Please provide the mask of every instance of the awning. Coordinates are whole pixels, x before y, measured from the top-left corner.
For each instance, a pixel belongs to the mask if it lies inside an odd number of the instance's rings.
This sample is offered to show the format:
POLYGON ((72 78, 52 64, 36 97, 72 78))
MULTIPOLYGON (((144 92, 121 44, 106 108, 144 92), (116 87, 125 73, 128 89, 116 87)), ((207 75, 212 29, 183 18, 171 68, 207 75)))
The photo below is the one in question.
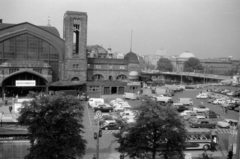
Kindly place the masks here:
POLYGON ((53 87, 57 87, 72 86, 77 86, 82 85, 87 83, 83 81, 56 81, 58 82, 54 82, 49 85, 53 87))

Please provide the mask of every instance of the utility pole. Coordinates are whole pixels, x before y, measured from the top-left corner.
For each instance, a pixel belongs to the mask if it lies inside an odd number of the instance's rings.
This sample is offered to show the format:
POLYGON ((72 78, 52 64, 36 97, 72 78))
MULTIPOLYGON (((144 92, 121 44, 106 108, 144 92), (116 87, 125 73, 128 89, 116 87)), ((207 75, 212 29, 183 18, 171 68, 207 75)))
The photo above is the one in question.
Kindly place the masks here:
POLYGON ((239 159, 240 157, 240 110, 239 113, 239 119, 238 124, 238 128, 237 132, 238 130, 237 135, 237 145, 236 152, 237 150, 236 155, 236 159, 239 159))
POLYGON ((99 159, 99 119, 98 117, 97 131, 97 138, 96 151, 96 159, 99 159))

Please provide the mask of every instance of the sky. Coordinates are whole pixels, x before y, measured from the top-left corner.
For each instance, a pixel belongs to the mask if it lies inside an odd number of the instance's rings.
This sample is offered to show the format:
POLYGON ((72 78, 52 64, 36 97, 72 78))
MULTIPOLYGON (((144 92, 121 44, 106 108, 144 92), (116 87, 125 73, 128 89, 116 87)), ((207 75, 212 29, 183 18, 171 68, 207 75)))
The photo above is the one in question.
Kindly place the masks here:
POLYGON ((187 51, 193 53, 196 57, 201 58, 227 57, 232 56, 236 59, 240 59, 240 0, 0 0, 0 19, 3 19, 3 23, 7 23, 16 24, 26 22, 42 26, 47 25, 49 16, 51 25, 57 28, 62 38, 63 30, 63 16, 66 11, 73 11, 86 12, 88 16, 88 26, 87 45, 100 45, 106 48, 111 47, 114 52, 128 53, 130 51, 131 39, 131 31, 132 33, 132 51, 140 55, 145 55, 154 54, 159 50, 165 50, 167 55, 178 55, 187 51))

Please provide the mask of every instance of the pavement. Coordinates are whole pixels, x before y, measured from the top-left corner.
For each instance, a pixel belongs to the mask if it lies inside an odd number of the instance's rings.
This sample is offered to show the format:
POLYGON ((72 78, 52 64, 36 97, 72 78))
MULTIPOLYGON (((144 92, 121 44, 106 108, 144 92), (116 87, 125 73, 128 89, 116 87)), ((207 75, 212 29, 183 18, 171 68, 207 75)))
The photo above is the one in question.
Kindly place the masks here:
MULTIPOLYGON (((117 147, 117 143, 112 140, 114 140, 112 135, 110 134, 109 134, 104 135, 100 142, 100 143, 102 146, 101 150, 100 151, 100 158, 103 159, 119 159, 120 153, 113 149, 116 147, 117 147), (107 146, 103 146, 104 144, 104 142, 109 141, 110 137, 112 142, 108 145, 107 146)), ((212 152, 207 152, 208 154, 212 154, 213 158, 214 159, 226 159, 227 157, 227 148, 224 146, 223 141, 220 141, 220 147, 218 151, 212 152)), ((87 149, 86 151, 86 155, 82 158, 87 159, 91 159, 95 153, 96 144, 95 143, 96 141, 94 140, 92 141, 88 141, 87 149)), ((18 130, 26 130, 26 128, 18 126, 8 125, 4 126, 3 124, 3 127, 0 128, 0 132, 9 131, 13 130, 11 129, 18 130)), ((3 114, 8 114, 10 113, 9 109, 9 105, 12 105, 11 100, 8 101, 8 105, 6 107, 1 99, 0 104, 0 113, 3 112, 5 113, 3 114)), ((100 96, 106 100, 105 102, 109 102, 110 100, 118 98, 122 98, 122 95, 101 95, 103 96, 100 96)), ((190 153, 192 158, 193 159, 199 159, 199 155, 200 155, 204 152, 200 150, 201 151, 187 151, 184 153, 190 153)), ((84 136, 89 139, 89 138, 93 138, 92 135, 92 131, 88 128, 84 136)), ((129 159, 127 158, 125 157, 125 159, 129 159)), ((13 112, 12 112, 13 114, 15 113, 13 112)))

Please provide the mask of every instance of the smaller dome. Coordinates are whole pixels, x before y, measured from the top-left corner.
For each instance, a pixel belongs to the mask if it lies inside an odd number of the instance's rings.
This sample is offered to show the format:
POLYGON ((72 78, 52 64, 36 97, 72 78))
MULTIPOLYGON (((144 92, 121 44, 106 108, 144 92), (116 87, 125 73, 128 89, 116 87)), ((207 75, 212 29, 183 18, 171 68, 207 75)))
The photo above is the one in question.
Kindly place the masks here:
POLYGON ((136 71, 131 71, 129 74, 129 79, 132 80, 138 79, 139 75, 140 74, 136 71))
POLYGON ((184 52, 179 55, 179 58, 188 58, 195 57, 195 55, 187 51, 188 52, 184 52))

